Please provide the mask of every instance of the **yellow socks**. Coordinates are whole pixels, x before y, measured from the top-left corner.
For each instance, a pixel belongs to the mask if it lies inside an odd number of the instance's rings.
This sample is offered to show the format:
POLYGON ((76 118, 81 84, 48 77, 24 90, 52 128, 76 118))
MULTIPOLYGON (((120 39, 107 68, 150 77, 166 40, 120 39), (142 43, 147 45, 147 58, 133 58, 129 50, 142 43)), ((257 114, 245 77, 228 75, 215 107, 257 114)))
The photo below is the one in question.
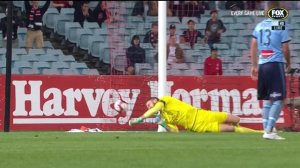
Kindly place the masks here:
POLYGON ((264 133, 264 131, 260 130, 256 130, 244 127, 238 126, 233 127, 235 128, 235 132, 240 133, 264 133))

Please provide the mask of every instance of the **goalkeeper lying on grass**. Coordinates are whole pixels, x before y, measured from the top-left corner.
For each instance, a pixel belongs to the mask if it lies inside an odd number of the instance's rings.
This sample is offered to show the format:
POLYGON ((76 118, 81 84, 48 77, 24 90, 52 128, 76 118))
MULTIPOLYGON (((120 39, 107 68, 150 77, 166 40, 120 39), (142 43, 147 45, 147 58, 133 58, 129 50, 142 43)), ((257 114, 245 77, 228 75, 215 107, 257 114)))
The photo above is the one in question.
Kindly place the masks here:
POLYGON ((236 116, 222 112, 214 112, 196 108, 175 98, 169 96, 165 96, 160 99, 156 98, 150 98, 146 104, 148 111, 146 112, 140 117, 129 121, 129 125, 133 125, 135 124, 142 123, 145 118, 151 117, 160 112, 161 120, 157 123, 164 127, 171 132, 178 132, 177 126, 182 126, 186 129, 191 131, 200 132, 236 132, 247 133, 252 132, 259 133, 263 133, 263 131, 254 130, 249 128, 241 127, 238 125, 240 118, 236 116))

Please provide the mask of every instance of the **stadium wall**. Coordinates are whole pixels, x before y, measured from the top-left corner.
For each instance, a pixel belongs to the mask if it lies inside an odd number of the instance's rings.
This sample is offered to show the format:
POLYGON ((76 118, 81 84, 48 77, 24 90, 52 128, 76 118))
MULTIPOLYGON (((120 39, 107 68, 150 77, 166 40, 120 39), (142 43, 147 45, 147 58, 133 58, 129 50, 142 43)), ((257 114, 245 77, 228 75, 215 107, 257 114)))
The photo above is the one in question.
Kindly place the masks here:
MULTIPOLYGON (((11 100, 11 130, 15 131, 28 130, 67 130, 84 126, 92 128, 96 127, 102 130, 156 130, 158 125, 150 123, 155 119, 147 119, 147 123, 132 127, 128 127, 128 120, 133 117, 138 117, 146 111, 145 102, 150 97, 157 96, 157 76, 64 76, 54 75, 50 76, 44 75, 12 75, 11 100), (120 98, 129 103, 129 111, 125 114, 118 114, 113 108, 113 102, 120 98)), ((249 77, 233 76, 207 76, 203 77, 183 76, 167 76, 168 84, 167 93, 197 107, 217 111, 223 111, 240 116, 242 125, 257 129, 261 129, 261 114, 262 102, 256 100, 256 82, 249 77)), ((5 106, 5 77, 3 74, 0 78, 0 129, 3 131, 5 106)), ((278 121, 279 126, 285 128, 291 127, 292 123, 291 113, 289 113, 289 109, 284 108, 278 121)), ((293 83, 299 85, 299 78, 293 83)), ((295 94, 299 96, 299 91, 295 94)))

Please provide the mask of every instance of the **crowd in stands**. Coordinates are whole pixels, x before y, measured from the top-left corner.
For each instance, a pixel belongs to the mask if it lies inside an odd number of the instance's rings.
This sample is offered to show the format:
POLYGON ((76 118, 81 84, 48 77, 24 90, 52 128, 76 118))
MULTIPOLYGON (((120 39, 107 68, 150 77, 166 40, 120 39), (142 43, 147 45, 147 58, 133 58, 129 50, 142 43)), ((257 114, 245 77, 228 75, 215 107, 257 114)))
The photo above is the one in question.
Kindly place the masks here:
MULTIPOLYGON (((167 16, 172 17, 177 17, 182 25, 186 25, 186 29, 182 31, 177 31, 176 24, 168 24, 167 47, 167 61, 168 65, 185 63, 187 55, 182 47, 188 46, 191 50, 195 50, 195 45, 208 45, 212 55, 207 55, 203 63, 204 75, 223 75, 222 66, 222 61, 218 56, 218 48, 214 48, 215 44, 221 43, 223 38, 221 35, 230 29, 224 25, 222 18, 219 14, 219 10, 255 10, 264 9, 265 2, 261 1, 168 1, 167 6, 167 16), (206 22, 205 28, 198 28, 197 25, 205 13, 209 13, 210 17, 206 22), (187 20, 184 20, 185 17, 191 17, 187 20), (189 19, 193 17, 197 19, 189 19)), ((63 8, 74 8, 74 22, 78 22, 82 28, 85 22, 97 22, 100 28, 104 28, 108 25, 118 21, 117 12, 109 10, 108 1, 97 1, 98 3, 95 7, 91 8, 88 1, 46 1, 43 6, 39 6, 39 1, 24 1, 26 17, 26 25, 27 31, 26 48, 27 50, 33 47, 33 42, 37 48, 42 48, 44 44, 42 27, 43 29, 42 17, 49 8, 57 8, 59 12, 63 8)), ((135 75, 135 63, 147 63, 146 51, 140 43, 151 44, 153 50, 157 50, 158 40, 158 21, 153 21, 148 29, 144 29, 144 34, 131 34, 130 46, 126 48, 126 61, 127 65, 124 70, 127 75, 135 75)), ((144 22, 147 16, 158 16, 158 1, 136 1, 131 11, 127 11, 128 15, 141 17, 144 22)), ((17 17, 13 16, 13 39, 17 39, 17 29, 21 24, 17 17)), ((0 23, 3 39, 7 38, 6 31, 7 17, 3 17, 0 23)), ((296 2, 290 3, 282 2, 287 8, 296 9, 300 7, 300 3, 296 2)), ((158 53, 153 55, 154 62, 158 62, 158 53)))

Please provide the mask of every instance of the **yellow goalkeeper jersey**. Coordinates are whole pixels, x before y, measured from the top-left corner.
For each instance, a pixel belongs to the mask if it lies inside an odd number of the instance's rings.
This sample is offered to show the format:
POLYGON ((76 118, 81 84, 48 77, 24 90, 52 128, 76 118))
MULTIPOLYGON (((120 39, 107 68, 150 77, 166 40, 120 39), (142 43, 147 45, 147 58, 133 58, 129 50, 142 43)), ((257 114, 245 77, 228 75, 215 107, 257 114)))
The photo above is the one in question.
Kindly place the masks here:
POLYGON ((160 111, 162 117, 169 126, 169 124, 174 125, 178 125, 182 126, 186 129, 190 130, 193 126, 195 120, 196 114, 198 109, 194 107, 175 98, 168 96, 164 96, 156 103, 154 107, 148 110, 144 115, 144 117, 148 117, 151 116, 159 111, 160 111))

